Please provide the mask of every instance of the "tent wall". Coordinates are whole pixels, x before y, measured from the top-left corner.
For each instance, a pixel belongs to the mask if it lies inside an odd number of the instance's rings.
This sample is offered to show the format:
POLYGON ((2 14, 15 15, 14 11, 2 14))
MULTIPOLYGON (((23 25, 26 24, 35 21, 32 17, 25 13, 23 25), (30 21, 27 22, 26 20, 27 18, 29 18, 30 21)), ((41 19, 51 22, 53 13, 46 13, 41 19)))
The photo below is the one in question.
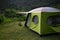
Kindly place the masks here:
POLYGON ((47 25, 47 20, 49 16, 60 15, 60 12, 33 12, 31 13, 30 22, 30 27, 29 28, 41 35, 53 33, 55 33, 59 30, 60 32, 59 28, 58 30, 56 30, 52 29, 54 28, 56 29, 56 28, 48 24, 47 25), (38 19, 38 23, 36 24, 32 21, 34 16, 37 15, 38 19), (52 28, 52 27, 53 27, 53 28, 52 28))
POLYGON ((40 34, 41 30, 40 32, 41 21, 40 18, 41 20, 41 12, 37 12, 37 13, 32 12, 31 15, 30 26, 31 29, 36 32, 40 34), (38 23, 36 25, 33 21, 32 23, 33 18, 36 14, 38 17, 38 23))
MULTIPOLYGON (((53 27, 53 26, 47 24, 47 20, 49 16, 60 15, 60 12, 43 12, 41 13, 41 34, 49 34, 49 33, 56 33, 57 32, 57 30, 55 30, 53 28, 57 28, 57 27, 53 27), (53 28, 52 27, 53 27, 53 28)), ((60 30, 58 29, 60 31, 60 30)))

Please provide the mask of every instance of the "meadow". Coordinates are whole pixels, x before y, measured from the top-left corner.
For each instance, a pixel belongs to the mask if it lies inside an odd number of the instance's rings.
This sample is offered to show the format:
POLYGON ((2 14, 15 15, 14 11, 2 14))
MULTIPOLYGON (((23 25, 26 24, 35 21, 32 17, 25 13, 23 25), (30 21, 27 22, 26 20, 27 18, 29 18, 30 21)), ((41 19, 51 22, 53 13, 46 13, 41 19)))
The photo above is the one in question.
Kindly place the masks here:
POLYGON ((19 22, 11 22, 13 23, 0 24, 0 40, 60 40, 60 34, 48 35, 42 36, 42 37, 34 32, 28 28, 24 26, 24 22, 23 21, 23 25, 21 25, 20 27, 19 22))
MULTIPOLYGON (((0 40, 40 40, 40 36, 37 34, 36 34, 24 26, 25 25, 19 26, 19 22, 13 22, 11 23, 5 24, 1 24, 0 27, 0 40)), ((23 24, 24 24, 24 23, 23 22, 23 24)))

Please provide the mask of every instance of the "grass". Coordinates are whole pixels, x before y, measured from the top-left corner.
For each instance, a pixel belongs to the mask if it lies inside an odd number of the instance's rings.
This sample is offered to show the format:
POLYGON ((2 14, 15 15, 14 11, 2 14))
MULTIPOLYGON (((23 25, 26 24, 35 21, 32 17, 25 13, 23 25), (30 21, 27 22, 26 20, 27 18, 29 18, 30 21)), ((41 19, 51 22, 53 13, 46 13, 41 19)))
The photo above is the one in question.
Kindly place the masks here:
POLYGON ((23 25, 21 26, 17 25, 20 23, 18 22, 14 22, 6 24, 1 24, 0 27, 0 40, 60 40, 60 34, 49 35, 40 37, 41 36, 37 34, 30 30, 24 26, 23 25))
POLYGON ((4 24, 0 25, 0 40, 40 40, 40 36, 31 31, 27 28, 24 26, 19 26, 18 23, 20 22, 12 22, 14 23, 4 24))

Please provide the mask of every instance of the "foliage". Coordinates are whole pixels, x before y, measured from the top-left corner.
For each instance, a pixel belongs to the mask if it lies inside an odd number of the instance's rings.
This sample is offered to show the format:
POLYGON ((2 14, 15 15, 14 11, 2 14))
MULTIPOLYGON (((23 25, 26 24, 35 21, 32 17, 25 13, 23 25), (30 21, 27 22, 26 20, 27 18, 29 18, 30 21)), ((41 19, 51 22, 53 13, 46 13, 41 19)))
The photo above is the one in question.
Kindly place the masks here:
POLYGON ((26 17, 25 16, 21 16, 19 19, 19 21, 25 21, 26 19, 26 17))
POLYGON ((16 16, 16 10, 14 9, 5 9, 4 13, 5 11, 4 15, 7 17, 12 17, 16 16))
MULTIPOLYGON (((54 7, 59 4, 60 6, 60 0, 24 0, 26 1, 22 0, 9 0, 11 1, 7 0, 2 0, 4 1, 0 1, 1 6, 0 7, 0 8, 4 8, 4 9, 8 8, 12 9, 13 7, 15 9, 28 11, 34 8, 46 6, 50 7, 54 7)), ((57 6, 56 8, 58 8, 57 6)), ((60 7, 59 6, 59 8, 60 8, 60 7)))
POLYGON ((60 4, 59 4, 57 5, 55 6, 60 9, 60 4))
POLYGON ((2 15, 0 15, 0 23, 4 22, 4 16, 2 15))
MULTIPOLYGON (((18 14, 16 12, 19 12, 20 10, 16 10, 16 9, 5 9, 3 10, 3 13, 0 14, 0 23, 9 23, 14 21, 25 21, 26 18, 26 16, 23 15, 23 14, 18 14)), ((21 11, 22 11, 22 10, 21 11)))

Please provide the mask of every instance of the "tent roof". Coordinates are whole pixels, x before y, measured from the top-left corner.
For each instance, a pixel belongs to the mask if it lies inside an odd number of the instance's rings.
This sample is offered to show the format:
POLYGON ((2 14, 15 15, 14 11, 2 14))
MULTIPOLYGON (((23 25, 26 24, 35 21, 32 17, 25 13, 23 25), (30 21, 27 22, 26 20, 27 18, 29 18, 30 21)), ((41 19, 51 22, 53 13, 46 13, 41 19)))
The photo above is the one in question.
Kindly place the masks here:
POLYGON ((28 12, 60 12, 60 9, 55 8, 51 7, 39 7, 41 8, 37 8, 30 11, 28 12))

